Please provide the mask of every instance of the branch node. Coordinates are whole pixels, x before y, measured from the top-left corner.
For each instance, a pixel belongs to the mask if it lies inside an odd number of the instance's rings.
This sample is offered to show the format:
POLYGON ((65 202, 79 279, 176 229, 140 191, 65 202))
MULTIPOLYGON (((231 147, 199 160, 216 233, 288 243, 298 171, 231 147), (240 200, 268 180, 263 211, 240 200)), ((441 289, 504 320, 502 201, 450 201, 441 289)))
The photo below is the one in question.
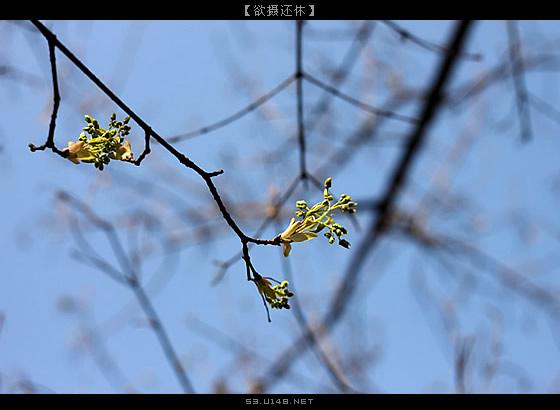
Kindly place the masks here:
POLYGON ((29 146, 30 151, 34 152, 39 150, 43 150, 47 147, 46 146, 45 144, 38 147, 31 143, 27 145, 29 146))
POLYGON ((206 175, 211 178, 214 177, 218 176, 224 173, 224 171, 225 170, 221 169, 213 172, 206 172, 206 175))

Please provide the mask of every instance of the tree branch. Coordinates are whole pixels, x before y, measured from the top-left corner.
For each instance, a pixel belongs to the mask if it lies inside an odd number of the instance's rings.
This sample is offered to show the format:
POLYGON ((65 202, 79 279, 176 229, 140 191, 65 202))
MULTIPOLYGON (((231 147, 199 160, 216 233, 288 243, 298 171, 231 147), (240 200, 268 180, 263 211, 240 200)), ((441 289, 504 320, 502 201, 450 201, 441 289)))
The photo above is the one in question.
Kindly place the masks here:
MULTIPOLYGON (((406 182, 407 177, 415 158, 419 153, 424 142, 429 128, 435 118, 440 106, 442 93, 451 76, 459 55, 465 44, 468 33, 472 25, 472 21, 466 20, 457 23, 448 43, 447 53, 441 62, 427 94, 426 100, 422 109, 419 122, 407 138, 408 144, 404 150, 393 172, 379 206, 377 215, 372 221, 366 235, 359 244, 328 310, 324 316, 319 327, 329 331, 336 325, 342 316, 357 284, 359 274, 369 252, 378 242, 392 213, 392 208, 406 182)), ((275 382, 280 379, 294 362, 296 358, 306 351, 311 334, 307 332, 279 355, 279 359, 268 369, 255 386, 256 391, 263 392, 275 382)))

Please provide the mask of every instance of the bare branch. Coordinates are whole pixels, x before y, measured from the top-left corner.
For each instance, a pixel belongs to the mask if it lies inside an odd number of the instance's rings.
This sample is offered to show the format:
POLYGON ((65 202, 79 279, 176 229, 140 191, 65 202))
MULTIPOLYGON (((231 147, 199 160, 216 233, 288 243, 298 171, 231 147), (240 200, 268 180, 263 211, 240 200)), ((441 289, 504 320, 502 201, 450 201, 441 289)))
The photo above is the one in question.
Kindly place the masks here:
POLYGON ((203 127, 189 132, 170 137, 168 141, 172 143, 194 138, 214 131, 232 123, 250 113, 274 97, 293 83, 297 79, 293 74, 288 77, 270 91, 254 101, 244 108, 229 116, 212 124, 203 127))
POLYGON ((356 99, 348 95, 343 93, 337 89, 326 84, 319 80, 315 77, 305 72, 304 78, 311 83, 322 89, 347 102, 363 110, 376 115, 390 118, 408 123, 414 124, 418 122, 418 120, 414 118, 393 112, 377 108, 356 99))
MULTIPOLYGON (((398 34, 403 41, 410 41, 415 44, 429 51, 442 54, 446 54, 447 50, 442 46, 421 38, 415 35, 401 26, 394 22, 389 20, 381 20, 381 24, 382 23, 397 34, 398 34)), ((483 57, 479 54, 471 53, 467 52, 463 52, 459 55, 462 58, 475 61, 480 61, 483 57)))

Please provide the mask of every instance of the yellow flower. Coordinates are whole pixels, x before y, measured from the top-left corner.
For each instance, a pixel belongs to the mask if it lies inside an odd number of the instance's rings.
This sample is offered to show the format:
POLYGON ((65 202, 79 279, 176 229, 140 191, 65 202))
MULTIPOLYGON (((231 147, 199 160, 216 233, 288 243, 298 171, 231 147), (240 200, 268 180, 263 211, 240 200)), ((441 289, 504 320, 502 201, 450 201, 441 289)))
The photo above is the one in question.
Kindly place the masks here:
POLYGON ((94 156, 88 148, 87 144, 83 141, 79 141, 77 142, 68 142, 68 147, 63 151, 68 151, 69 153, 67 158, 74 163, 78 164, 82 161, 94 161, 94 156))
POLYGON ((286 229, 280 236, 281 241, 283 246, 283 252, 285 257, 287 257, 291 250, 290 242, 301 242, 309 240, 317 237, 317 233, 308 231, 305 231, 315 225, 315 222, 307 219, 303 221, 292 218, 289 225, 286 229))
POLYGON ((133 154, 131 150, 131 146, 129 141, 125 140, 122 145, 121 145, 117 151, 116 158, 117 160, 128 161, 132 161, 133 159, 133 154))
POLYGON ((274 299, 276 298, 276 294, 272 288, 271 282, 270 281, 266 279, 261 277, 256 282, 256 284, 260 294, 264 295, 266 299, 274 299))
MULTIPOLYGON (((97 143, 103 140, 100 138, 92 138, 88 141, 68 142, 68 146, 64 151, 68 152, 67 159, 78 165, 81 161, 86 162, 94 162, 95 158, 94 149, 90 143, 97 143)), ((123 161, 133 161, 134 156, 131 150, 131 146, 129 141, 125 140, 119 147, 114 154, 115 159, 123 161)))
POLYGON ((272 286, 271 282, 267 278, 259 277, 255 282, 259 291, 259 292, 270 305, 272 308, 279 309, 285 308, 286 309, 290 309, 288 299, 294 295, 288 288, 288 281, 283 281, 276 285, 272 286))

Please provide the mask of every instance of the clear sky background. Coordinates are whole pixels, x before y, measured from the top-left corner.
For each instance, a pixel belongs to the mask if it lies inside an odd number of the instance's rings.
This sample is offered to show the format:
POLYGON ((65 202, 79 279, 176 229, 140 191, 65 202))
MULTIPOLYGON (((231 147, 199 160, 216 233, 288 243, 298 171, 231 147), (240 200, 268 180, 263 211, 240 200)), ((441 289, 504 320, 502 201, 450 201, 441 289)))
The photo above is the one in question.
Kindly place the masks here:
MULTIPOLYGON (((15 381, 25 376, 54 392, 180 392, 179 386, 130 291, 72 257, 75 244, 68 228, 68 211, 55 200, 57 190, 68 191, 117 224, 140 209, 149 209, 161 219, 160 230, 145 235, 144 240, 157 248, 170 231, 179 236, 191 228, 181 216, 186 204, 207 213, 211 203, 203 181, 157 145, 141 167, 115 162, 101 173, 86 164, 76 165, 50 153, 30 153, 28 143, 41 144, 47 134, 51 105, 51 85, 47 43, 30 25, 0 22, 0 64, 12 67, 19 74, 0 76, 0 232, 0 313, 5 319, 0 331, 0 392, 9 391, 15 381), (81 317, 61 312, 61 300, 69 296, 80 300, 126 380, 109 381, 89 354, 79 350, 81 317)), ((63 43, 161 135, 170 136, 198 128, 230 115, 289 76, 294 70, 294 21, 50 21, 45 23, 63 43)), ((469 241, 559 295, 559 126, 548 111, 532 109, 533 140, 521 144, 512 81, 508 79, 474 99, 442 112, 430 133, 425 151, 416 165, 401 203, 412 208, 433 183, 432 175, 460 137, 471 147, 449 179, 449 191, 470 211, 450 216, 435 213, 429 220, 431 228, 469 241)), ((269 324, 254 285, 246 282, 243 264, 235 264, 217 286, 210 285, 217 271, 212 261, 228 259, 239 250, 239 240, 218 217, 218 241, 184 248, 163 258, 160 251, 146 260, 143 271, 156 307, 198 392, 211 392, 221 378, 232 392, 244 392, 251 377, 260 376, 270 362, 301 332, 291 312, 274 310, 269 324), (217 337, 202 333, 198 320, 219 330, 252 351, 247 363, 238 363, 233 343, 219 345, 217 337)), ((438 301, 449 302, 465 283, 414 246, 394 237, 384 240, 368 259, 350 310, 327 343, 343 359, 352 354, 364 360, 374 350, 377 357, 361 380, 351 380, 360 390, 388 392, 454 392, 454 343, 446 337, 434 303, 417 296, 421 277, 438 301)), ((551 392, 560 389, 560 324, 538 307, 493 280, 493 273, 457 262, 458 271, 468 271, 484 283, 450 307, 457 314, 460 335, 474 337, 473 366, 468 368, 467 389, 480 392, 551 392), (484 363, 500 337, 501 351, 499 371, 490 385, 484 382, 484 363)), ((205 170, 224 169, 225 173, 214 181, 231 203, 266 200, 272 189, 283 191, 298 172, 295 88, 293 84, 266 105, 272 118, 253 113, 225 128, 176 145, 205 170), (282 162, 261 157, 265 152, 280 152, 282 162)), ((384 103, 387 82, 400 81, 404 86, 421 87, 427 84, 441 55, 401 41, 388 27, 378 24, 342 90, 373 105, 384 103)), ((311 320, 319 318, 353 251, 330 246, 322 239, 295 246, 291 258, 297 295, 311 320)), ((321 180, 335 172, 334 189, 357 198, 374 198, 383 188, 409 125, 387 120, 379 143, 369 145, 343 167, 316 176, 321 180)), ((105 124, 111 112, 124 115, 58 52, 58 70, 62 97, 56 134, 59 147, 76 138, 88 113, 105 124)), ((353 37, 344 34, 360 26, 360 21, 312 21, 304 28, 304 68, 328 82, 327 69, 340 64, 353 37)), ((451 85, 456 88, 507 58, 507 34, 503 21, 479 21, 469 40, 467 51, 483 55, 480 61, 463 61, 451 85)), ((309 135, 309 169, 316 170, 326 156, 367 114, 334 99, 329 135, 316 131, 309 135)), ((313 354, 307 353, 271 392, 332 392, 336 390, 313 354)), ((527 55, 557 54, 560 34, 558 21, 519 23, 527 55)), ((558 72, 552 67, 532 70, 525 78, 530 93, 554 107, 560 105, 558 72)), ((453 23, 446 21, 406 21, 399 24, 423 38, 442 45, 453 23)), ((280 249, 259 246, 250 252, 255 265, 271 276, 282 279, 280 249)), ((316 87, 304 84, 306 114, 322 94, 316 87)), ((296 199, 318 200, 318 191, 300 189, 287 205, 290 212, 296 199)), ((87 232, 100 253, 110 254, 103 234, 87 232)), ((143 136, 134 125, 131 136, 134 153, 140 153, 143 136)), ((239 214, 241 228, 251 234, 259 224, 258 218, 248 221, 239 214)), ((415 115, 418 105, 410 104, 398 112, 415 115)), ((348 240, 357 245, 361 234, 352 228, 348 240)), ((369 224, 368 212, 359 213, 362 228, 369 224)), ((262 236, 273 238, 280 230, 273 227, 262 236)))

